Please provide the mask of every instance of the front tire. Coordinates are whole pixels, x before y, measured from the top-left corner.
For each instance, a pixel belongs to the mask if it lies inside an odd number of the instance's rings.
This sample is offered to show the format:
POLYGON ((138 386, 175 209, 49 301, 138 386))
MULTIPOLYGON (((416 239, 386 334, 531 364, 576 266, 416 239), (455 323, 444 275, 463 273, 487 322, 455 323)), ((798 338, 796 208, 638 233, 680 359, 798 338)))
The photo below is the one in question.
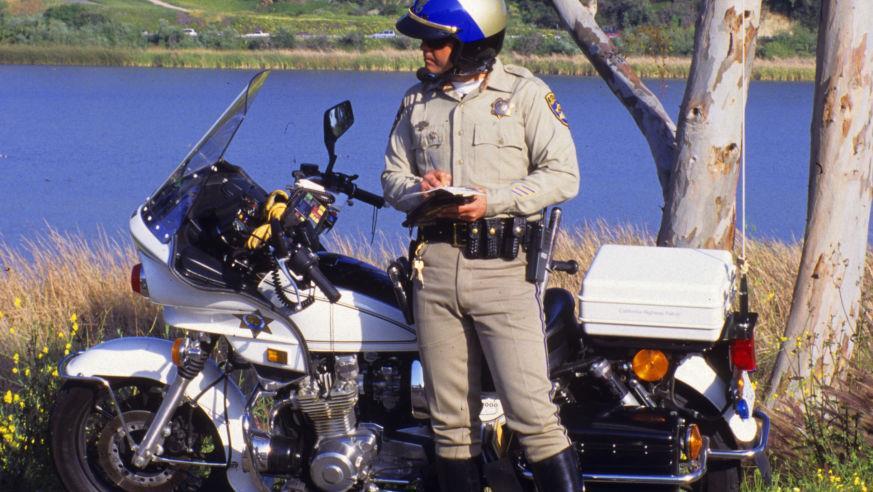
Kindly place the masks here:
MULTIPOLYGON (((69 491, 95 491, 158 492, 208 490, 229 490, 223 469, 172 465, 153 463, 141 470, 130 465, 131 450, 127 440, 121 431, 123 427, 106 390, 98 386, 69 381, 59 391, 51 416, 51 448, 56 471, 62 483, 69 491)), ((225 461, 220 439, 208 418, 198 408, 185 405, 179 408, 171 421, 172 433, 165 442, 165 456, 186 460, 225 461)), ((151 381, 121 380, 112 385, 129 431, 137 443, 141 439, 162 399, 162 385, 151 381)))

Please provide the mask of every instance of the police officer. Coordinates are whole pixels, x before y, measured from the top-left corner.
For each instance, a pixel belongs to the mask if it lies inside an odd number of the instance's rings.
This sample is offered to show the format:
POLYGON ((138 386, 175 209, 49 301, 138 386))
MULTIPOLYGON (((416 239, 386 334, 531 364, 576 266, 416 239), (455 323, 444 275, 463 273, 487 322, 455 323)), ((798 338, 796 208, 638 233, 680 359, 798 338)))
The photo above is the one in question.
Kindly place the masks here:
POLYGON ((419 224, 418 244, 413 255, 414 309, 436 449, 440 487, 445 491, 481 490, 479 464, 481 421, 480 374, 484 359, 491 371, 509 426, 520 439, 540 492, 581 490, 577 456, 557 416, 557 407, 551 402, 540 293, 536 285, 525 281, 526 256, 518 247, 543 208, 574 197, 578 189, 578 168, 575 149, 563 111, 546 84, 523 68, 503 64, 496 57, 502 47, 507 17, 504 0, 417 0, 396 25, 399 32, 420 40, 425 66, 417 72, 421 82, 406 92, 393 126, 386 152, 382 182, 386 201, 405 213, 419 204, 417 199, 404 199, 408 194, 448 185, 476 188, 483 192, 470 201, 442 208, 438 219, 419 224))

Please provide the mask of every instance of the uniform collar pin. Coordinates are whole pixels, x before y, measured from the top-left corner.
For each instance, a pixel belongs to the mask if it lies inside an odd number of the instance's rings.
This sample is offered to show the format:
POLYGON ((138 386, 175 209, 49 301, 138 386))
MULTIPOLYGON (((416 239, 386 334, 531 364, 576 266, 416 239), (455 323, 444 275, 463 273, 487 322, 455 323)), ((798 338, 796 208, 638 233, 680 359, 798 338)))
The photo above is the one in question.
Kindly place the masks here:
POLYGON ((492 104, 492 114, 498 118, 511 116, 511 108, 510 101, 506 99, 500 98, 496 98, 492 104))

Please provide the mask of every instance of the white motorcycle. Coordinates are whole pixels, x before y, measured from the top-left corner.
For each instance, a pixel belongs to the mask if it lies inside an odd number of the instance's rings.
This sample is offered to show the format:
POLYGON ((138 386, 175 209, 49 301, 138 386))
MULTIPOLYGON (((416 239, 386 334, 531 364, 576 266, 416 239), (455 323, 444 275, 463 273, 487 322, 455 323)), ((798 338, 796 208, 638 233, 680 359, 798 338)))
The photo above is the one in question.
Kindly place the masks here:
MULTIPOLYGON (((329 109, 324 116, 325 143, 331 160, 323 172, 317 165, 302 164, 287 192, 268 193, 223 156, 269 72, 258 73, 167 180, 131 217, 130 228, 141 262, 132 269, 132 289, 163 307, 164 322, 186 333, 175 340, 131 336, 110 340, 61 360, 59 370, 64 382, 52 413, 53 461, 66 488, 77 491, 264 490, 431 490, 436 487, 432 467, 434 454, 408 289, 409 274, 403 261, 394 263, 387 273, 354 259, 325 251, 318 238, 338 219, 334 199, 339 193, 381 208, 384 200, 355 186, 356 177, 333 171, 335 142, 354 122, 348 101, 329 109)), ((589 487, 735 490, 740 483, 740 460, 752 458, 766 471, 767 416, 756 410, 748 371, 754 369, 753 327, 756 322, 741 288, 739 312, 730 311, 735 271, 727 253, 613 246, 602 249, 587 275, 581 298, 581 319, 576 317, 574 296, 560 288, 547 290, 544 301, 554 398, 581 462, 583 479, 589 487), (646 300, 654 286, 661 297, 672 289, 683 300, 673 304, 646 300), (715 305, 695 301, 701 295, 715 298, 715 305)), ((483 398, 483 477, 493 490, 534 490, 531 473, 486 374, 483 398)), ((549 262, 549 270, 573 270, 571 263, 549 262)))

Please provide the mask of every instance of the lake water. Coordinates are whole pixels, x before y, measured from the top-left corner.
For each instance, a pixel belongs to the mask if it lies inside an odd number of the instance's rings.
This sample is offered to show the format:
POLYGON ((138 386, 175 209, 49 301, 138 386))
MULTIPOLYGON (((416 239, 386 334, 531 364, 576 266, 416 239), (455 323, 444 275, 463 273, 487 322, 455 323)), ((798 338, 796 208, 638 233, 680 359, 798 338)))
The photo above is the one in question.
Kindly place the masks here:
MULTIPOLYGON (((123 233, 132 210, 165 179, 174 167, 255 72, 251 71, 19 66, 0 66, 0 236, 14 245, 46 224, 62 231, 80 231, 88 235, 101 228, 112 234, 123 233)), ((339 142, 337 170, 360 174, 359 186, 378 192, 384 143, 402 94, 415 80, 407 73, 287 72, 273 72, 225 157, 231 162, 242 166, 267 190, 290 183, 290 173, 300 162, 326 163, 320 120, 324 109, 344 99, 352 100, 357 122, 339 142)), ((648 147, 629 115, 599 78, 543 77, 554 90, 570 122, 580 159, 583 186, 578 197, 564 205, 566 225, 602 220, 615 224, 632 224, 656 233, 662 204, 654 166, 648 147)), ((750 236, 790 240, 802 238, 806 208, 810 120, 813 88, 811 83, 752 83, 748 108, 748 223, 750 236)), ((344 210, 336 230, 349 234, 370 231, 371 209, 360 203, 344 210)), ((684 88, 682 81, 648 81, 669 112, 676 117, 684 88)), ((383 210, 378 217, 379 229, 398 234, 402 217, 392 210, 383 210)))

